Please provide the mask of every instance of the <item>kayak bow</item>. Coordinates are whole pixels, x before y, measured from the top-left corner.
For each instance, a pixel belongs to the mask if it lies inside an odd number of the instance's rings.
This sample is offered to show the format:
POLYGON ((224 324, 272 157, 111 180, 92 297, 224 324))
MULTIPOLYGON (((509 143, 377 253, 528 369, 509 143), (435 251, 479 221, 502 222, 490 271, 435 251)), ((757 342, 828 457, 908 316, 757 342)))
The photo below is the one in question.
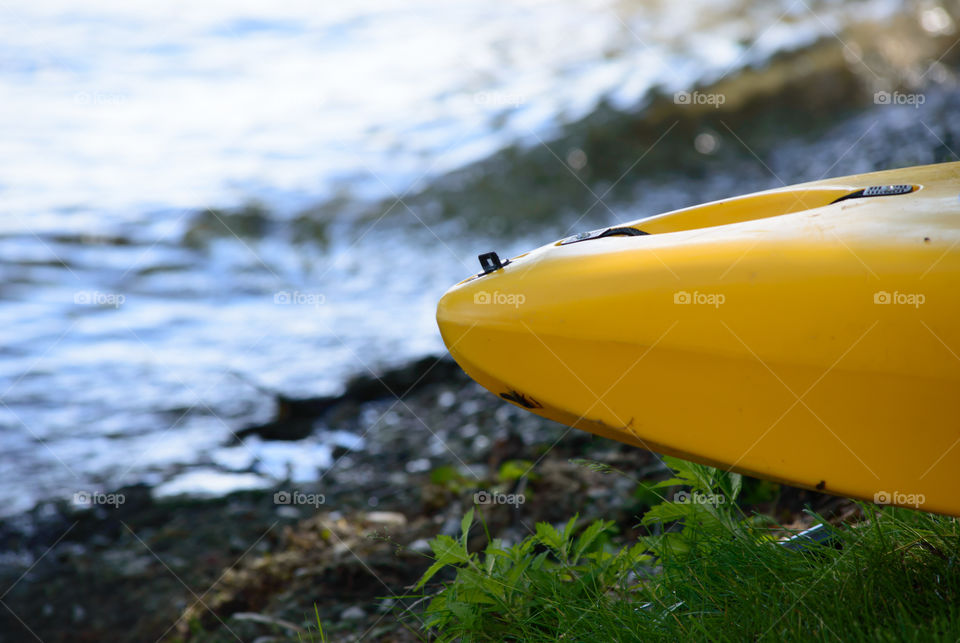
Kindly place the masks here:
POLYGON ((504 262, 492 253, 480 256, 483 271, 452 287, 440 301, 436 318, 451 355, 470 376, 495 394, 538 415, 615 440, 758 477, 868 500, 960 516, 960 292, 960 162, 829 179, 723 200, 562 239, 504 262))

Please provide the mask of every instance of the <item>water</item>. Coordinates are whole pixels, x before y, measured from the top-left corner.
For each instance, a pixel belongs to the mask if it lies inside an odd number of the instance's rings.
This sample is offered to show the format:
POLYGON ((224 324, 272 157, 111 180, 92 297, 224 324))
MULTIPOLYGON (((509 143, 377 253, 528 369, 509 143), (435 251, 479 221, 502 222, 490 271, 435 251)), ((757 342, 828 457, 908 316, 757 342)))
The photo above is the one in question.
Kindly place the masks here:
POLYGON ((533 146, 561 135, 565 126, 593 112, 601 102, 622 110, 640 110, 652 88, 668 95, 769 60, 777 51, 803 47, 866 16, 876 21, 908 10, 893 0, 805 3, 555 1, 355 2, 339 7, 292 1, 279 6, 223 0, 195 3, 50 2, 5 4, 0 10, 0 316, 5 339, 0 349, 0 515, 25 509, 37 500, 144 480, 170 493, 265 485, 286 474, 305 480, 329 464, 333 446, 362 447, 362 439, 327 430, 291 448, 253 441, 238 447, 223 447, 233 431, 271 416, 271 398, 252 384, 295 396, 336 393, 347 376, 443 349, 433 318, 435 302, 448 286, 476 269, 475 254, 494 247, 506 256, 544 242, 542 235, 500 239, 474 234, 455 220, 424 228, 402 202, 359 224, 338 220, 316 233, 303 231, 304 209, 316 203, 340 203, 341 220, 357 204, 419 192, 437 178, 515 144, 533 146), (254 198, 265 206, 249 219, 252 230, 235 229, 238 219, 202 213, 206 207, 235 207, 254 198))

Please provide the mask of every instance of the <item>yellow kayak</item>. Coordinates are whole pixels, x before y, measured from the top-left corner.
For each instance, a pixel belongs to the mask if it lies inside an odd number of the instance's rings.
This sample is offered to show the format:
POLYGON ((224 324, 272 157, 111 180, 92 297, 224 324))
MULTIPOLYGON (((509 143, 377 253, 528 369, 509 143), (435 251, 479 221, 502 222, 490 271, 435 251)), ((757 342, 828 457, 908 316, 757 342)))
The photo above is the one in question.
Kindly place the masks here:
POLYGON ((483 271, 454 286, 442 298, 436 311, 441 334, 451 354, 467 373, 490 391, 532 412, 582 430, 659 452, 767 479, 871 501, 960 516, 960 163, 947 163, 824 180, 732 198, 569 237, 503 262, 494 252, 480 256, 483 271))

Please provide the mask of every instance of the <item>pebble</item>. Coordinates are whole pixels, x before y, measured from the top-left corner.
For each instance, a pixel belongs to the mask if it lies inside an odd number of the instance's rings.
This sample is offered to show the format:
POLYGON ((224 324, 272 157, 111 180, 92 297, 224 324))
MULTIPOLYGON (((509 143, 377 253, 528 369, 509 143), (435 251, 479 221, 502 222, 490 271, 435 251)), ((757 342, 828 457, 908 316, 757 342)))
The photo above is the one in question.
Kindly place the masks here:
POLYGON ((352 606, 342 611, 339 618, 344 621, 357 621, 366 618, 366 612, 361 608, 357 606, 352 606))
POLYGON ((452 448, 444 441, 439 437, 432 440, 429 445, 428 450, 431 455, 438 457, 450 452, 448 451, 452 448))
POLYGON ((428 471, 431 467, 431 463, 429 459, 425 458, 418 458, 407 463, 405 468, 408 473, 418 473, 428 471))
POLYGON ((461 523, 461 513, 452 513, 444 522, 440 530, 441 533, 452 537, 459 535, 461 523))
POLYGON ((507 424, 518 416, 515 412, 515 407, 509 406, 500 406, 495 413, 495 419, 500 425, 507 424))
POLYGON ((457 396, 451 391, 443 391, 438 397, 438 404, 441 408, 447 409, 451 407, 455 404, 457 400, 457 396))
POLYGON ((121 576, 137 576, 142 574, 147 571, 153 561, 152 557, 148 555, 141 555, 135 552, 119 549, 112 549, 103 553, 103 562, 117 570, 121 576))
POLYGON ((485 453, 490 444, 490 440, 486 435, 480 435, 476 437, 473 443, 473 449, 477 454, 481 454, 485 453))
POLYGON ((297 520, 301 517, 300 511, 295 507, 287 505, 282 505, 277 507, 276 514, 277 512, 278 517, 297 520))
POLYGON ((476 400, 468 400, 460 405, 459 412, 464 415, 471 415, 476 413, 481 410, 481 404, 476 400))
POLYGON ((407 521, 405 516, 399 512, 377 511, 366 513, 366 522, 371 523, 389 526, 402 526, 406 525, 407 521))

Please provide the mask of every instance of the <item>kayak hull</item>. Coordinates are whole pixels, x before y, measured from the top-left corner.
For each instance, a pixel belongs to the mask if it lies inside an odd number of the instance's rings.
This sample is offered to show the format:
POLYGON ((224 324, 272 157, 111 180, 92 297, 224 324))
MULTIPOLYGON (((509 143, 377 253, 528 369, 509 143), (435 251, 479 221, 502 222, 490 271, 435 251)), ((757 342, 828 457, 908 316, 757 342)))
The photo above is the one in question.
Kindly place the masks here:
POLYGON ((567 425, 641 447, 777 481, 852 497, 960 515, 960 394, 960 164, 944 164, 835 179, 718 202, 627 224, 648 234, 553 243, 516 258, 501 269, 468 279, 449 290, 438 305, 438 322, 448 350, 469 375, 496 394, 535 413, 567 425), (833 201, 867 186, 909 184, 910 193, 833 201))

